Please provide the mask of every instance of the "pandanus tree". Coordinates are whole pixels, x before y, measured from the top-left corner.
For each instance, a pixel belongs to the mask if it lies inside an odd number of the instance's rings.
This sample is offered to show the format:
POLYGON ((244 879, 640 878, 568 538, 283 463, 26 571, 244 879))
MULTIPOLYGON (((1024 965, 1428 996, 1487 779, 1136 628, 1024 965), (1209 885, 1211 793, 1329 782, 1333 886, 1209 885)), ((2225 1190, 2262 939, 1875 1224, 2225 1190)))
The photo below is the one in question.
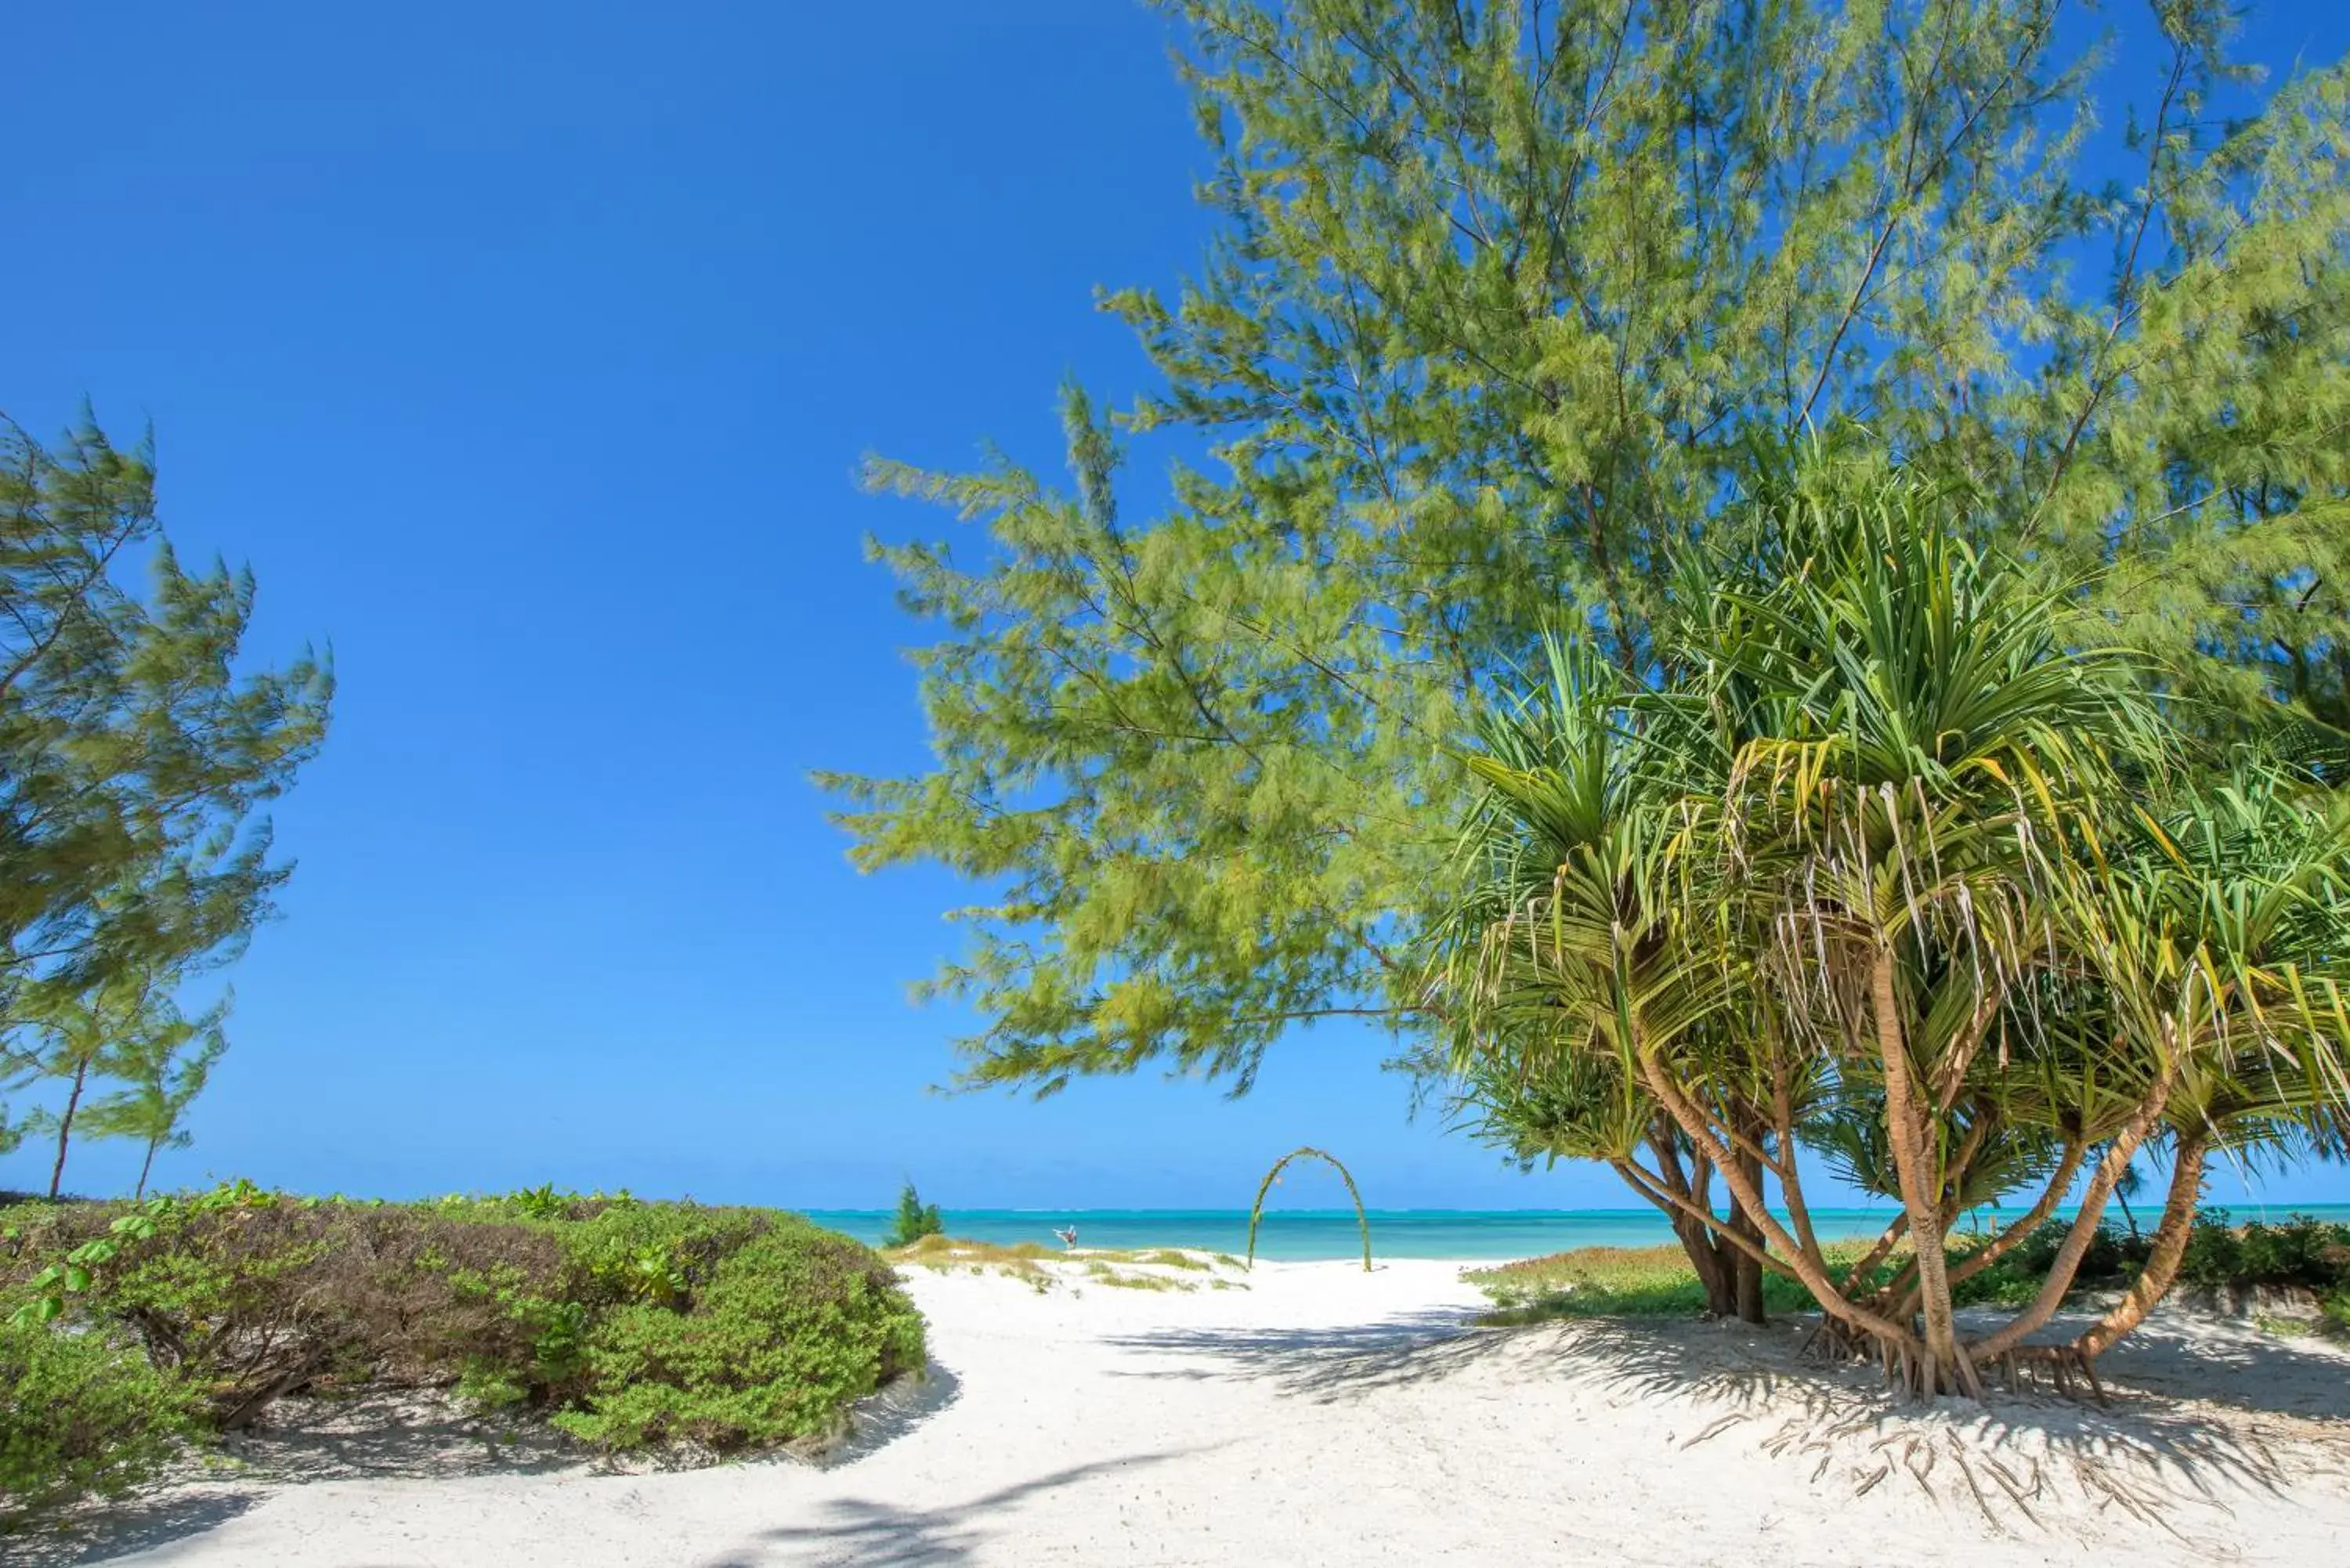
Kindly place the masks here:
MULTIPOLYGON (((1722 521, 1726 548, 1684 586, 1642 688, 1596 706, 1569 680, 1544 695, 1562 736, 1607 713, 1612 788, 1595 792, 1568 745, 1530 758, 1528 703, 1486 729, 1468 766, 1485 789, 1463 859, 1486 867, 1436 930, 1435 985, 1455 1019, 1455 1065, 1503 1116, 1540 1105, 1542 1085, 1599 1085, 1562 1151, 1602 1153, 1648 1195, 1753 1262, 1796 1278, 1823 1306, 1829 1345, 1874 1355, 1916 1392, 1981 1392, 1982 1367, 2039 1358, 2080 1372, 2139 1319, 2174 1275, 2205 1158, 2227 1144, 2339 1128, 2346 1020, 2337 994, 2344 835, 2271 769, 2253 794, 2208 791, 2139 670, 2071 618, 2069 602, 1968 547, 1984 530, 1961 496, 1883 474, 1856 482, 1824 468, 1776 479, 1722 521), (2116 1187, 2139 1153, 2168 1144, 2177 1173, 2148 1270, 2122 1306, 2069 1346, 2025 1346, 2060 1304, 2116 1187), (1990 1331, 1962 1339, 1955 1289, 2046 1220, 2069 1195, 2079 1204, 2040 1298, 1990 1331), (1857 1184, 1898 1199, 1899 1214, 1856 1267, 1833 1265, 1812 1224, 1798 1151, 1807 1143, 1857 1184), (1621 1158, 1654 1127, 1729 1190, 1724 1216, 1621 1158), (1995 1199, 2017 1212, 1996 1235, 1952 1253, 1952 1230, 1966 1210, 1995 1199)), ((1570 648, 1555 661, 1580 672, 1593 662, 1570 648)))
POLYGON ((1722 1151, 1695 1143, 1656 1097, 1638 1062, 1642 1044, 1675 1050, 1693 1069, 1690 1092, 1709 1100, 1740 1139, 1726 1156, 1751 1184, 1768 1158, 1750 1141, 1763 1126, 1750 1084, 1733 1071, 1694 1072, 1702 1061, 1721 1069, 1736 1056, 1735 1033, 1715 1026, 1736 978, 1732 966, 1692 963, 1676 929, 1685 907, 1673 884, 1687 843, 1672 807, 1703 748, 1675 744, 1704 739, 1649 702, 1586 642, 1550 641, 1545 690, 1487 715, 1466 764, 1487 792, 1461 840, 1458 898, 1433 919, 1431 996, 1462 1000, 1430 1009, 1450 1027, 1445 1064, 1461 1084, 1459 1105, 1480 1135, 1525 1162, 1572 1158, 1604 1161, 1669 1220, 1717 1314, 1761 1321, 1762 1241, 1751 1214, 1734 1202, 1718 1213, 1712 1191, 1722 1151))
MULTIPOLYGON (((2140 1116, 2168 1147, 2170 1179, 2146 1268, 2122 1300, 2073 1343, 2074 1353, 2091 1360, 2137 1324, 2177 1277, 2209 1161, 2219 1157, 2340 1146, 2350 1087, 2343 1070, 2350 1027, 2340 990, 2350 957, 2350 811, 2277 768, 2239 768, 2233 777, 2155 809, 2134 806, 2112 857, 2070 888, 2067 922, 2079 960, 2101 983, 2107 1058, 2118 1081, 2142 1084, 2140 1116)), ((2092 1238, 2103 1196, 2117 1192, 2123 1172, 2109 1149, 2066 1237, 2059 1265, 2074 1263, 2092 1238)), ((2057 1293, 2043 1288, 2041 1300, 1991 1340, 2001 1349, 2053 1313, 2057 1293)))

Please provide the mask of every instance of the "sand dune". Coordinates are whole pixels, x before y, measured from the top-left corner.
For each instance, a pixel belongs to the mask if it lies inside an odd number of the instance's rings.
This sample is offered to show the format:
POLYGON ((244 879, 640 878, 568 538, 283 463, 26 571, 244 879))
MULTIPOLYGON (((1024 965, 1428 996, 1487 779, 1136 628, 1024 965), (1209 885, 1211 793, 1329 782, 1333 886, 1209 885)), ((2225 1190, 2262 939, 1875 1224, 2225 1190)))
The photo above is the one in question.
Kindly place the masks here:
POLYGON ((2307 1565, 2339 1560, 2350 1532, 2350 1356, 2334 1347, 2177 1315, 2104 1364, 2122 1395, 2110 1413, 2032 1397, 1918 1412, 1891 1403, 1868 1374, 1826 1375, 1794 1355, 1802 1327, 1562 1325, 1487 1332, 1465 1326, 1479 1300, 1451 1264, 1407 1261, 1371 1272, 1333 1263, 1260 1265, 1243 1289, 1144 1292, 1074 1278, 1042 1294, 1013 1278, 913 1272, 911 1286, 931 1323, 937 1377, 879 1401, 854 1442, 822 1464, 781 1460, 660 1474, 598 1474, 545 1451, 485 1455, 478 1442, 426 1430, 406 1441, 293 1433, 258 1468, 298 1468, 304 1451, 330 1479, 179 1485, 116 1511, 105 1538, 57 1559, 234 1568, 572 1568, 579 1563, 702 1568, 807 1563, 904 1564, 1495 1563, 2009 1564, 2117 1561, 2126 1553, 2307 1565))

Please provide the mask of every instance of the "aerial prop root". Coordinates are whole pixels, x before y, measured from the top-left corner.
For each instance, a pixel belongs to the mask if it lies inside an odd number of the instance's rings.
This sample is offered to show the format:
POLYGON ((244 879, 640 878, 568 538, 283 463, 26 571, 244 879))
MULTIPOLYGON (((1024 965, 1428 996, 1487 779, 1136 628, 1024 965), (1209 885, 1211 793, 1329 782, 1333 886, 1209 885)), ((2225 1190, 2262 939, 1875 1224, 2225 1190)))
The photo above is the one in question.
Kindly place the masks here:
POLYGON ((1986 1376, 1993 1378, 2010 1394, 2047 1391, 2068 1399, 2092 1398, 2103 1408, 2112 1403, 2095 1369, 2095 1356, 2077 1345, 2029 1345, 2013 1347, 1982 1362, 1976 1361, 1962 1345, 1956 1363, 1938 1367, 1920 1344, 1862 1330, 1832 1314, 1824 1314, 1802 1346, 1800 1354, 1831 1363, 1874 1359, 1879 1364, 1887 1383, 1921 1400, 1938 1394, 1964 1394, 1979 1399, 1984 1397, 1986 1376))

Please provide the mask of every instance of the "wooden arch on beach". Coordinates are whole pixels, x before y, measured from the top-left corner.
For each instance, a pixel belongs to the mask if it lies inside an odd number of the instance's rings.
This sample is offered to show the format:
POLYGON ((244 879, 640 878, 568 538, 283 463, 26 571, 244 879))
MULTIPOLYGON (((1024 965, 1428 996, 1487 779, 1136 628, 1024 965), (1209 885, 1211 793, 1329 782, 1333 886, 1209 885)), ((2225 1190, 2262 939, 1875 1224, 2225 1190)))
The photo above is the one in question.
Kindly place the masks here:
POLYGON ((1361 1239, 1364 1271, 1371 1272, 1372 1263, 1367 1216, 1355 1183, 1347 1168, 1334 1156, 1313 1147, 1302 1147, 1282 1157, 1266 1174, 1260 1186, 1251 1210, 1246 1257, 1247 1266, 1253 1268, 1254 1247, 1266 1193, 1287 1164, 1302 1157, 1312 1157, 1323 1160, 1336 1169, 1344 1181, 1356 1210, 1361 1239))

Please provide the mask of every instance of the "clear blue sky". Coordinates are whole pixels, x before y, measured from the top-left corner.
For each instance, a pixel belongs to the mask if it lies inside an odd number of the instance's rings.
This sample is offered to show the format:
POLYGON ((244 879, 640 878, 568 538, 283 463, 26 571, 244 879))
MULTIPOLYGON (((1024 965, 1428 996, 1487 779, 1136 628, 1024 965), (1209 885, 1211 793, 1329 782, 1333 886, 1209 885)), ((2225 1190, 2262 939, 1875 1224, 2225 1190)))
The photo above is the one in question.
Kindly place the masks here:
MULTIPOLYGON (((1623 1205, 1604 1171, 1521 1176, 1407 1107, 1377 1036, 1327 1028, 1282 1046, 1249 1100, 1153 1078, 1080 1085, 1054 1102, 931 1096, 962 1020, 904 996, 954 940, 939 913, 965 894, 940 874, 856 875, 805 775, 810 766, 900 772, 926 756, 904 646, 920 636, 858 550, 863 533, 942 532, 944 521, 854 490, 862 452, 955 465, 984 438, 1050 465, 1055 385, 1069 370, 1115 400, 1143 384, 1139 354, 1089 303, 1096 286, 1171 282, 1206 233, 1188 192, 1201 163, 1159 18, 1123 0, 900 0, 896 4, 73 5, 16 7, 0 133, 10 157, 0 406, 39 433, 61 428, 86 393, 114 431, 157 427, 166 523, 183 549, 255 565, 264 653, 331 639, 343 681, 329 746, 276 817, 299 875, 235 973, 234 1045, 164 1180, 219 1175, 388 1196, 542 1182, 812 1206, 881 1206, 908 1172, 950 1206, 1242 1205, 1270 1157, 1308 1140, 1349 1158, 1375 1206, 1623 1205)), ((2269 10, 2252 32, 2259 57, 2331 59, 2350 45, 2350 18, 2316 0, 2269 10)), ((70 1186, 128 1186, 128 1158, 78 1147, 70 1186)), ((2338 1169, 2275 1186, 2272 1198, 2350 1198, 2338 1169)), ((0 1161, 0 1187, 34 1179, 31 1150, 0 1161)), ((1302 1174, 1297 1201, 1340 1197, 1302 1174)))

